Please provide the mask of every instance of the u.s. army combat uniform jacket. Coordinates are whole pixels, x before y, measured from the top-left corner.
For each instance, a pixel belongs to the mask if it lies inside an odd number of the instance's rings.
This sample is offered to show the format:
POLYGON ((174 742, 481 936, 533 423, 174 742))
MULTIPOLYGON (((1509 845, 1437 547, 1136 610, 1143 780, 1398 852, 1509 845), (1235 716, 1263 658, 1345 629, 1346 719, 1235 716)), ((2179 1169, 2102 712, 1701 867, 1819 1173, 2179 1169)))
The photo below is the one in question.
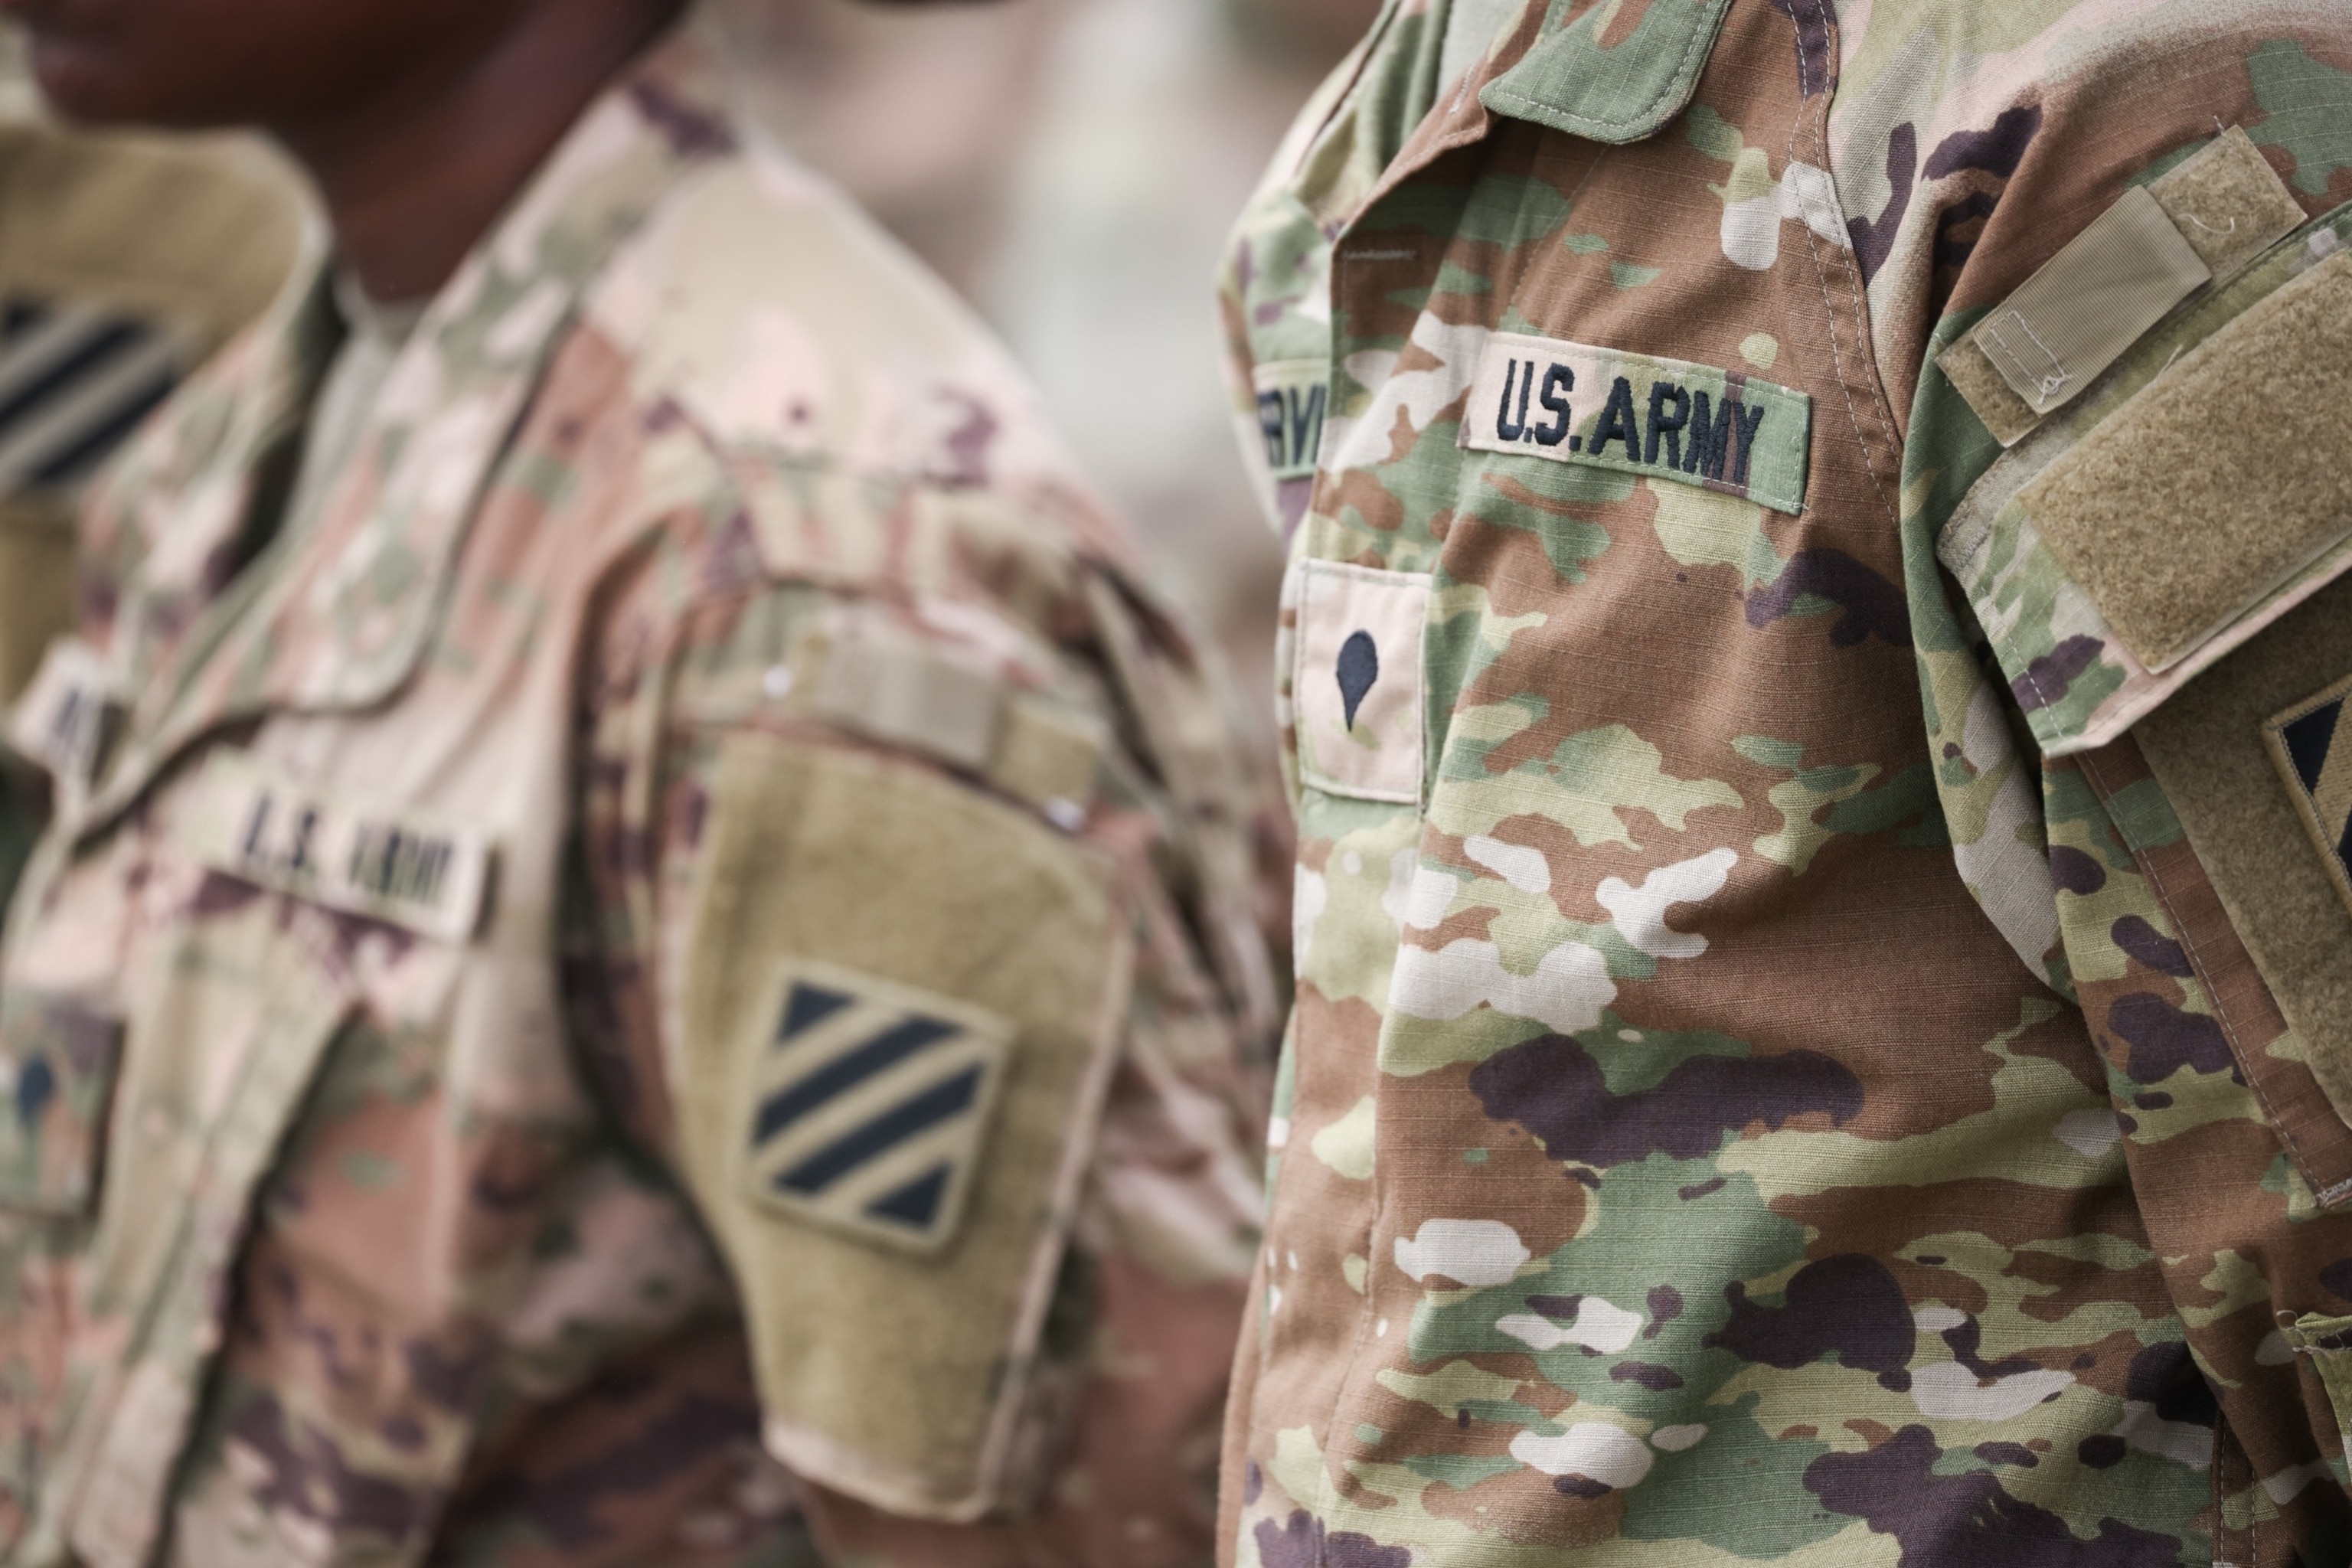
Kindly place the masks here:
POLYGON ((650 55, 596 103, 417 325, 324 500, 267 533, 335 320, 326 288, 298 289, 142 434, 92 506, 81 636, 109 721, 11 911, 0 1028, 0 1557, 14 1564, 729 1563, 779 1560, 800 1480, 829 1561, 1194 1563, 1209 1551, 1207 1470, 1258 1208, 1243 1039, 1269 1005, 1250 902, 1244 789, 1190 643, 1136 585, 1122 537, 1089 508, 1016 379, 970 319, 822 184, 736 142, 688 42, 650 55))
POLYGON ((2352 757, 2333 743, 2352 667, 2352 8, 2279 0, 1990 5, 1966 0, 1531 0, 1462 45, 1469 0, 1400 0, 1306 118, 1236 237, 1226 309, 1250 441, 1292 540, 1282 684, 1298 814, 1297 1005, 1277 1089, 1272 1217, 1229 1417, 1223 1550, 1244 1568, 1612 1565, 2342 1563, 2352 1552, 2344 1431, 2352 1430, 2352 757))

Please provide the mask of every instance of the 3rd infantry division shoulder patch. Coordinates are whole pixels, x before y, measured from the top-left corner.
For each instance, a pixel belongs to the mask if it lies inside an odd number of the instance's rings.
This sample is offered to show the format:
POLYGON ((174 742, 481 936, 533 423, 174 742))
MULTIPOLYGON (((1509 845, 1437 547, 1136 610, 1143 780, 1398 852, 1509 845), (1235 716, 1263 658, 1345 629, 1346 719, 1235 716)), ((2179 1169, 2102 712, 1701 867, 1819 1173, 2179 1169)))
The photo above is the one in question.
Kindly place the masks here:
POLYGON ((782 1213, 916 1251, 935 1251, 954 1235, 969 1195, 1010 1050, 1010 1026, 979 1009, 831 965, 795 960, 787 967, 772 1034, 752 1068, 745 1183, 755 1201, 782 1213))
POLYGON ((2340 898, 2352 909, 2352 729, 2342 722, 2347 699, 2352 697, 2352 677, 2347 677, 2272 719, 2264 727, 2264 741, 2287 784, 2299 814, 2317 847, 2340 898))

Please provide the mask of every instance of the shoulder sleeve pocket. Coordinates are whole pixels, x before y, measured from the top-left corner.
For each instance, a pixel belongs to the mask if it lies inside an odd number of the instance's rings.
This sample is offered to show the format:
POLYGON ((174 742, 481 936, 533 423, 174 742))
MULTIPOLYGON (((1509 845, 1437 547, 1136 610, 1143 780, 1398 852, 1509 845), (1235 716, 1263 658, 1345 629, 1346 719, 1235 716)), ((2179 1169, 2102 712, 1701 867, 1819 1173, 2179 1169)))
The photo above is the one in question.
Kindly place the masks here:
POLYGON ((717 766, 687 941, 672 1074, 687 1173, 743 1294, 772 1452, 803 1476, 898 1514, 967 1521, 1024 1500, 1039 1394, 1038 1351, 1124 1016, 1131 957, 1106 872, 1085 849, 1024 812, 900 762, 744 732, 730 738, 717 766))
POLYGON ((1942 533, 1938 555, 1960 582, 2045 756, 2075 756, 2164 900, 2246 1077, 2321 1204, 2352 1202, 2352 726, 2336 754, 2336 717, 2352 676, 2352 404, 2342 383, 2352 356, 2352 210, 2340 210, 2283 243, 2226 287, 2158 328, 2070 406, 2011 448, 1981 479, 1942 533))
POLYGON ((2070 407, 2011 449, 1978 483, 1940 534, 1937 554, 1965 591, 2042 751, 2054 757, 2098 748, 2122 734, 2195 678, 2352 567, 2352 399, 2344 382, 2352 359, 2352 255, 2342 251, 2352 213, 2338 213, 2283 245, 2235 281, 2148 335, 2070 407))

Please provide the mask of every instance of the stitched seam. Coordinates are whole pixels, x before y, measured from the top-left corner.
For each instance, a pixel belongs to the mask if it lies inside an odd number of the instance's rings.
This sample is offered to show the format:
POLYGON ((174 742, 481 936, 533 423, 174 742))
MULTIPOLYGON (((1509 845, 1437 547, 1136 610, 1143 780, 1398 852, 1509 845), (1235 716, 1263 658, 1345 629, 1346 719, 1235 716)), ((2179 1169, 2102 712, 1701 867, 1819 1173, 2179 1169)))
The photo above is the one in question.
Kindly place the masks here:
POLYGON ((2003 364, 1995 365, 2013 383, 2022 381, 2036 388, 2033 395, 2047 399, 2073 379, 2063 363, 2033 330, 2024 317, 2014 309, 2008 309, 1980 326, 1976 335, 1977 345, 1989 355, 1996 349, 2003 364), (2040 351, 2054 370, 2054 374, 2037 374, 2003 333, 2001 322, 2014 318, 2021 333, 2040 351))
MULTIPOLYGON (((2129 845, 2177 933, 2209 997, 2216 1019, 2246 1082, 2300 1171, 2306 1163, 2301 1142, 2276 1109, 2248 1060, 2248 1055, 2220 987, 2212 981, 2210 963, 2203 957, 2188 922, 2181 916, 2164 881, 2138 844, 2129 845)), ((2116 794, 2104 781, 2095 757, 2084 753, 2077 762, 2100 796, 2104 810, 2116 794)), ((2117 833, 2124 834, 2123 824, 2116 822, 2117 833)))
POLYGON ((1585 116, 1538 102, 1524 95, 1496 85, 1490 89, 1497 99, 1508 100, 1516 107, 1599 129, 1624 129, 1647 119, 1670 99, 1688 90, 1695 82, 1696 71, 1691 61, 1703 38, 1710 41, 1719 30, 1722 19, 1728 9, 1728 0, 1717 0, 1713 26, 1694 28, 1672 73, 1654 98, 1634 115, 1613 121, 1585 116))
MULTIPOLYGON (((1876 468, 1870 440, 1855 404, 1840 341, 1838 307, 1831 298, 1820 237, 1800 215, 1817 285, 1830 321, 1829 339, 1841 393, 1872 479, 1889 520, 1900 530, 1901 521, 1899 503, 1876 468)), ((1835 88, 1824 86, 1821 110, 1812 115, 1814 148, 1829 184, 1829 198, 1842 225, 1848 221, 1836 185, 1826 141, 1826 121, 1835 97, 1835 88)), ((1865 357, 1880 413, 1886 416, 1888 430, 1898 430, 1872 350, 1865 357)), ((1860 292, 1858 256, 1853 263, 1857 308, 1854 319, 1862 327, 1865 346, 1869 343, 1867 297, 1860 292)), ((1809 115, 1801 114, 1793 121, 1784 159, 1783 180, 1787 177, 1785 164, 1796 162, 1799 133, 1809 115)), ((1829 26, 1829 46, 1833 52, 1842 48, 1841 24, 1833 19, 1829 26)), ((1898 484, 1900 461, 1896 454, 1898 484)))

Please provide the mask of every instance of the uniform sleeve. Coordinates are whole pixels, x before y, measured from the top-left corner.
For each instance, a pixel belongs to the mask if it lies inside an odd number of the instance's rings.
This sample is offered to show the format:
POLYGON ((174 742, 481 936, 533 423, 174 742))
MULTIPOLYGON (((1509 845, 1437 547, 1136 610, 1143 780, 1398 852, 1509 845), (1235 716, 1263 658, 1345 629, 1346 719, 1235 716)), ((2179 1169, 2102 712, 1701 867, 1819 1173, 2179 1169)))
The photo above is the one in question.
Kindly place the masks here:
POLYGON ((1180 1535, 1206 1505, 1205 1466, 1255 1231, 1246 1026, 1198 920, 1200 884, 1216 879, 1158 752, 1139 731, 1129 678, 1101 640, 1082 568, 1009 604, 1002 590, 780 570, 744 552, 739 574, 680 616, 664 606, 676 562, 650 562, 615 598, 583 687, 582 845, 573 966, 593 1070, 621 1116, 690 1193, 741 1296, 772 1454, 859 1513, 951 1526, 1026 1510, 1066 1463, 1073 1428, 1111 1420, 1129 1456, 1103 1489, 1180 1535), (1105 1345, 1172 1333, 1146 1380, 1105 1345))
POLYGON ((2305 9, 2238 4, 2166 22, 2115 19, 2084 27, 2074 50, 1990 46, 1979 13, 1914 37, 1948 64, 1895 79, 1880 19, 1845 48, 1851 135, 1837 178, 1866 276, 1882 374, 1908 418, 1904 473, 1906 567, 1931 739, 1961 871, 2021 957, 2079 1003, 2103 1054, 2135 1199, 2205 1392, 2138 1390, 2127 1430, 2084 1444, 2082 1465, 2111 1467, 2129 1446, 2210 1444, 2221 1513, 2216 1559, 2263 1564, 2327 1557, 2350 1530, 2344 1432, 2352 1428, 2352 886, 2326 770, 2335 700, 2352 668, 2342 457, 2352 436, 2337 383, 2352 308, 2341 205, 2352 195, 2352 26, 2305 9))

